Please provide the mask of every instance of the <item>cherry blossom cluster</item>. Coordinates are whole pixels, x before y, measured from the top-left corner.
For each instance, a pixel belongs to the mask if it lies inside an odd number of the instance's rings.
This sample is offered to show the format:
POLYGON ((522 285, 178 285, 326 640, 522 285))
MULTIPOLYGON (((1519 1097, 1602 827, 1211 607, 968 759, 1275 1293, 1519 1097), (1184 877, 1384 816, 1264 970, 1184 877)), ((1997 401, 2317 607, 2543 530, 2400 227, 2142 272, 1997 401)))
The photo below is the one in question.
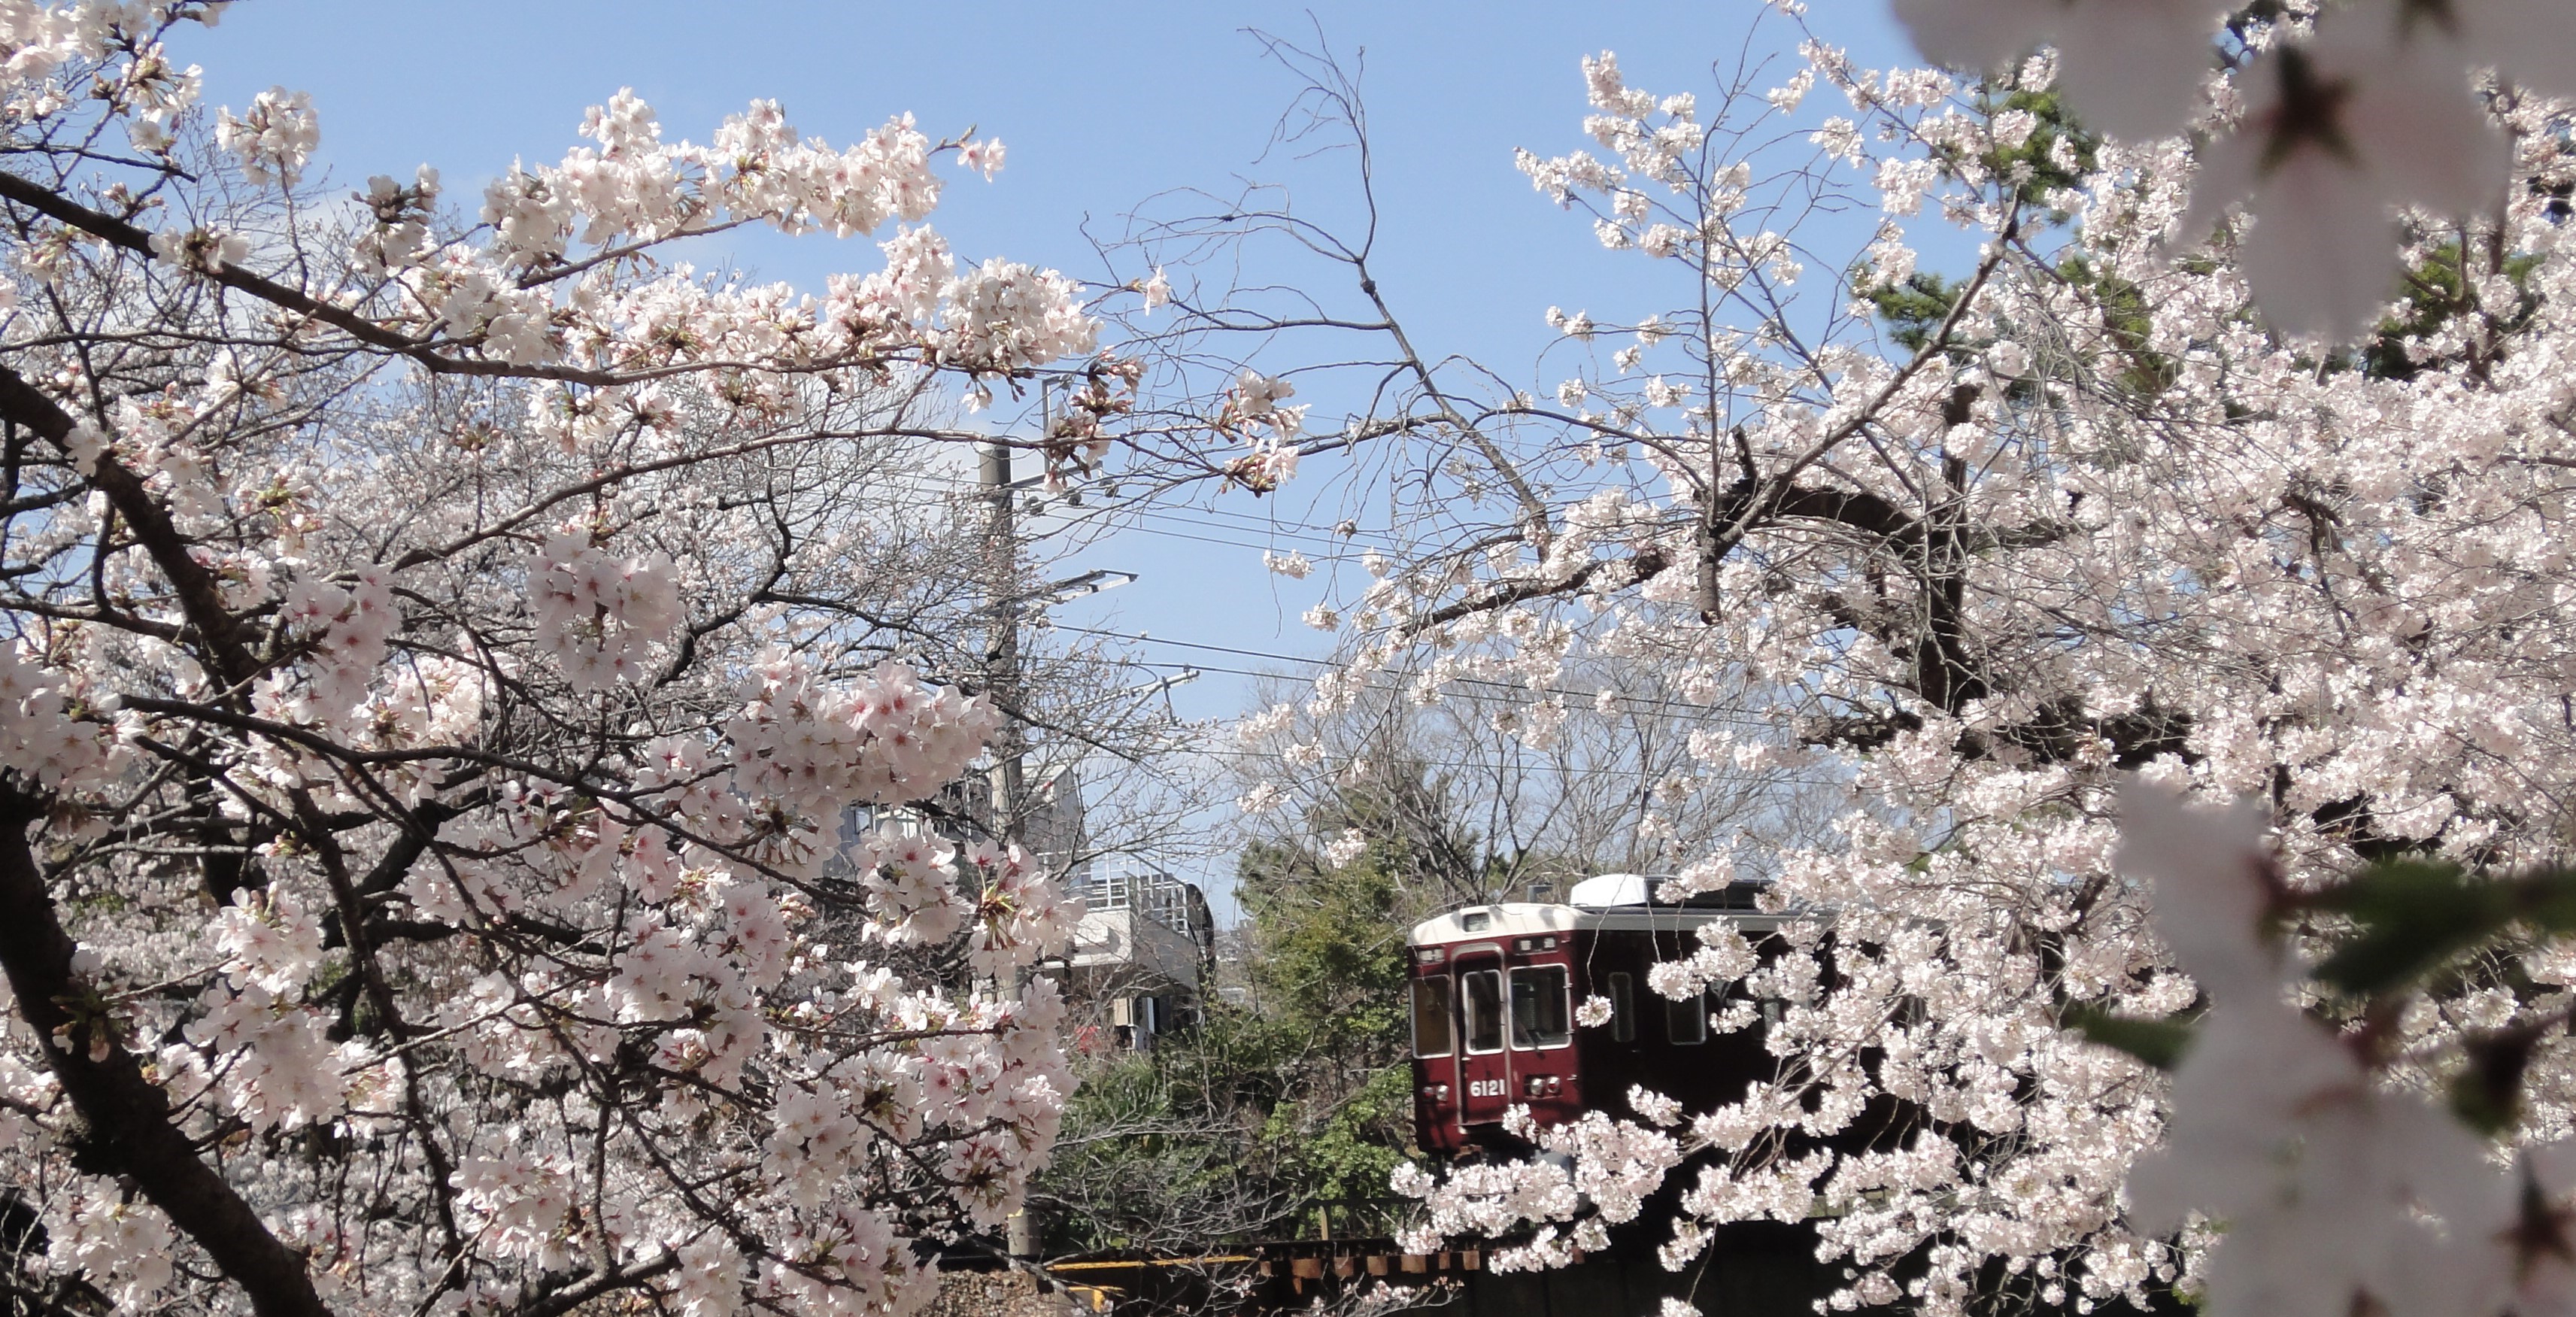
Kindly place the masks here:
POLYGON ((176 118, 194 105, 202 89, 201 71, 194 66, 181 69, 171 63, 157 35, 176 19, 212 22, 221 7, 196 0, 87 0, 69 5, 16 4, 0 20, 0 78, 5 78, 7 116, 16 121, 35 120, 60 113, 71 98, 89 98, 122 119, 136 147, 148 151, 167 151, 176 118), (57 76, 66 66, 100 64, 100 74, 87 84, 57 76))
POLYGON ((237 119, 229 110, 219 111, 215 140, 234 154, 245 177, 255 183, 295 186, 320 139, 319 123, 307 94, 276 87, 256 96, 247 112, 237 119))
MULTIPOLYGON (((1007 376, 1091 350, 1097 333, 1071 282, 1052 272, 998 259, 958 274, 935 234, 914 230, 927 261, 896 254, 886 277, 838 281, 828 299, 796 298, 782 288, 703 288, 684 265, 640 281, 616 273, 667 240, 759 222, 788 233, 869 234, 895 218, 917 225, 935 208, 943 186, 931 163, 945 149, 989 177, 1004 156, 997 141, 934 144, 904 115, 842 149, 800 134, 775 102, 762 101, 725 120, 707 145, 665 141, 651 107, 625 90, 584 118, 581 145, 555 164, 517 167, 484 190, 476 229, 450 236, 430 210, 441 197, 433 171, 407 190, 380 176, 363 195, 377 221, 355 233, 356 277, 332 294, 395 330, 464 354, 518 366, 570 363, 601 372, 719 364, 750 373, 879 368, 905 357, 1007 376), (684 334, 660 307, 675 298, 714 322, 684 334)), ((13 115, 27 121, 62 113, 72 95, 95 98, 142 151, 167 158, 174 118, 194 105, 200 79, 167 63, 156 34, 175 20, 205 16, 214 5, 98 2, 69 6, 17 6, 0 36, 13 115), (114 74, 74 93, 58 72, 80 62, 107 65, 114 74)), ((318 117, 302 92, 263 91, 245 111, 220 110, 214 136, 251 183, 295 187, 319 141, 318 117)), ((161 230, 155 245, 173 265, 212 272, 247 257, 245 235, 202 224, 161 230)))
POLYGON ((400 621, 387 572, 371 567, 361 570, 348 587, 322 580, 299 578, 286 589, 279 617, 309 644, 300 686, 290 673, 275 674, 261 686, 262 707, 286 721, 323 724, 344 717, 363 701, 388 653, 392 633, 400 621))
POLYGON ((1229 479, 1256 493, 1268 493, 1295 476, 1300 454, 1299 441, 1308 405, 1287 405, 1284 400, 1296 394, 1295 384, 1283 379, 1266 377, 1247 369, 1227 396, 1212 427, 1219 433, 1239 436, 1251 451, 1227 465, 1229 479))
POLYGON ((681 621, 681 600, 673 561, 658 552, 639 559, 617 558, 577 533, 550 535, 529 565, 530 601, 540 648, 554 658, 577 693, 635 681, 647 675, 655 649, 681 621))
POLYGON ((0 646, 0 762, 21 781, 47 791, 94 789, 117 768, 117 747, 112 729, 93 717, 83 718, 69 689, 70 676, 23 655, 15 645, 0 646))
MULTIPOLYGON (((928 229, 909 229, 887 243, 887 270, 863 279, 836 280, 819 303, 775 286, 704 288, 682 267, 614 299, 600 299, 584 248, 604 252, 760 221, 791 234, 820 229, 843 237, 874 231, 892 218, 916 224, 927 217, 942 189, 930 168, 934 145, 903 116, 842 151, 800 136, 771 101, 725 120, 709 146, 664 142, 652 109, 626 91, 589 114, 582 132, 597 145, 576 148, 558 165, 521 169, 487 187, 480 211, 486 242, 434 245, 377 233, 360 240, 369 259, 400 267, 383 293, 389 314, 519 365, 573 359, 616 370, 689 362, 796 372, 849 367, 872 369, 905 353, 976 372, 1009 375, 1090 349, 1096 332, 1070 282, 1051 272, 997 259, 959 275, 943 240, 928 229), (683 305, 708 329, 680 337, 670 330, 683 305)), ((975 146, 988 172, 999 148, 975 146)))
POLYGON ((118 1201, 103 1194, 71 1205, 64 1214, 68 1227, 48 1244, 47 1261, 53 1266, 80 1274, 111 1278, 104 1292, 120 1306, 142 1307, 158 1297, 173 1275, 170 1251, 174 1240, 169 1224, 161 1214, 147 1206, 118 1201))
POLYGON ((892 663, 880 665, 865 683, 832 682, 783 646, 763 654, 745 688, 745 706, 726 728, 738 780, 749 793, 795 805, 812 817, 829 817, 843 805, 918 800, 962 773, 998 725, 991 701, 947 687, 924 686, 910 670, 892 663))

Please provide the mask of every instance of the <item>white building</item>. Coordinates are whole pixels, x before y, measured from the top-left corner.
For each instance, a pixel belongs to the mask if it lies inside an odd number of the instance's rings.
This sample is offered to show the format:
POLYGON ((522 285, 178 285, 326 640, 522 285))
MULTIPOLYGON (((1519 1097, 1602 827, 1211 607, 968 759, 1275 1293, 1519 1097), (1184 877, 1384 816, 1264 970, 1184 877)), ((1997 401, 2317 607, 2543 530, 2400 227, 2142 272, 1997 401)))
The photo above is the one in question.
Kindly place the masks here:
POLYGON ((1094 867, 1080 893, 1087 904, 1069 955, 1066 987, 1080 1025, 1094 1032, 1077 1037, 1077 1045, 1147 1049, 1155 1036, 1184 1027, 1196 1018, 1213 951, 1214 920, 1199 888, 1165 872, 1110 861, 1094 867))

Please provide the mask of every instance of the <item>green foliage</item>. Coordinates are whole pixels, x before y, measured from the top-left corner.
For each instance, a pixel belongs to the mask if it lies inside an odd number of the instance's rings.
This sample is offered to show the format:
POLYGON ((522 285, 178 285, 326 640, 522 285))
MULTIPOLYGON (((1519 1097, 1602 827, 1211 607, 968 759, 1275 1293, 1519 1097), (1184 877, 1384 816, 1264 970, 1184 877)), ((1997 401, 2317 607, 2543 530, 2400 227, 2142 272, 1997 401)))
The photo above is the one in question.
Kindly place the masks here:
POLYGON ((1910 352, 1920 353, 1927 347, 1956 304, 1961 289, 1937 273, 1918 271, 1899 285, 1877 287, 1868 297, 1881 320, 1888 325, 1891 339, 1910 352))
POLYGON ((1246 969, 1257 999, 1276 1015, 1310 1022, 1335 1044, 1377 1050, 1402 1041, 1401 995, 1405 983, 1404 936, 1407 923, 1398 912, 1396 844, 1380 841, 1348 865, 1326 869, 1311 855, 1265 844, 1249 847, 1241 863, 1238 892, 1248 919, 1252 955, 1246 969))
MULTIPOLYGON (((1400 1060, 1378 1066, 1339 1102, 1322 1109, 1282 1106, 1266 1133, 1281 1149, 1294 1151, 1301 1220, 1306 1206, 1386 1198, 1393 1170, 1409 1157, 1412 1115, 1412 1088, 1410 1063, 1400 1060)), ((1362 1224, 1378 1224, 1378 1213, 1357 1212, 1350 1215, 1362 1224)))
POLYGON ((2474 872, 2452 863, 2409 857, 2372 864, 2341 885, 2310 899, 2313 906, 2349 919, 2355 930, 2317 971, 2317 978, 2355 997, 2376 998, 2407 991, 2456 966, 2464 957, 2517 936, 2561 937, 2576 934, 2576 869, 2547 868, 2502 875, 2474 872))
MULTIPOLYGON (((2361 1018, 2384 1017, 2418 993, 2446 994, 2462 984, 2465 966, 2516 941, 2576 935, 2576 869, 2544 868, 2507 876, 2475 872, 2453 863, 2411 856, 2374 863, 2334 888, 2297 899, 2295 906, 2349 926, 2310 976, 2358 1005, 2361 1018)), ((2507 1128, 2518 1115, 2521 1074, 2544 1030, 2540 1025, 2524 1024, 2469 1035, 2466 1065, 2452 1083, 2453 1106, 2474 1127, 2491 1131, 2507 1128)), ((2063 1026, 2161 1069, 2173 1068, 2190 1046, 2195 1027, 2184 1017, 2152 1021, 2073 1004, 2062 1013, 2063 1026)))
POLYGON ((2062 260, 2056 272, 2074 286, 2089 291, 2092 303, 2100 309, 2106 331, 2116 351, 2117 360, 2098 363, 2101 374, 2132 395, 2154 396, 2169 388, 2178 376, 2178 364, 2152 347, 2152 315, 2142 288, 2106 269, 2098 269, 2079 252, 2062 260))
MULTIPOLYGON (((2550 868, 2509 875, 2481 874, 2447 862, 2410 856, 2372 864, 2335 888, 2296 900, 2294 906, 2350 925, 2311 977, 2357 1004, 2363 1045, 2408 1003, 2425 994, 2439 998, 2480 981, 2469 969, 2519 941, 2576 935, 2576 869, 2550 868)), ((2503 1135, 2521 1118, 2523 1075, 2540 1041, 2568 1024, 2563 1012, 2495 1029, 2469 1032, 2462 1041, 2463 1063, 2447 1082, 2451 1109, 2465 1123, 2484 1134, 2503 1135)), ((2189 1049, 2195 1030, 2185 1019, 2148 1020, 2077 1006, 2063 1012, 2063 1026, 2161 1069, 2171 1070, 2189 1049)), ((2520 991, 2532 985, 2507 972, 2502 985, 2520 991)))
MULTIPOLYGON (((2027 111, 2037 121, 2033 130, 2017 147, 1989 149, 1975 156, 1975 171, 2001 181, 2023 203, 2040 203, 2053 192, 2078 186, 2096 165, 2101 140, 2073 121, 2055 91, 2003 90, 1988 82, 1977 93, 1977 103, 1988 115, 2027 111), (2057 162, 2062 142, 2072 167, 2057 162)), ((1888 326, 1891 340, 1911 352, 1922 352, 1956 304, 1962 288, 1936 273, 1916 272, 1898 285, 1874 287, 1867 297, 1880 319, 1888 326)), ((1969 171, 1967 153, 1946 149, 1933 153, 1945 176, 1956 179, 1969 171)), ((2048 223, 2065 223, 2070 216, 2050 208, 2044 213, 2048 223)), ((1872 286, 1876 281, 1856 277, 1855 285, 1872 286)))
POLYGON ((1296 1098, 1314 1061, 1306 1040, 1280 1022, 1220 1004, 1191 1032, 1162 1038, 1152 1053, 1119 1055, 1088 1074, 1071 1101, 1055 1161, 1040 1178, 1039 1190, 1050 1202, 1054 1253, 1236 1241, 1272 1234, 1291 1225, 1308 1193, 1296 1154, 1296 1098))
POLYGON ((2418 361, 2408 345, 2437 335, 2458 319, 2480 309, 2471 287, 2480 260, 2495 264, 2519 294, 2516 306, 2502 310, 2492 336, 2503 339, 2523 327, 2538 307, 2538 298, 2529 291, 2529 278, 2541 263, 2538 254, 2505 255, 2498 263, 2496 253, 2477 254, 2456 240, 2441 245, 2408 273, 2401 312, 2381 322, 2371 343, 2340 363, 2375 378, 2405 381, 2444 363, 2438 360, 2418 361))
POLYGON ((2125 1053, 2155 1068, 2169 1071, 2177 1065, 2195 1037, 2192 1025, 2179 1018, 2158 1020, 2115 1014, 2088 1006, 2072 1006, 2063 1013, 2060 1023, 2091 1041, 2125 1053))
POLYGON ((2452 1080, 2449 1094, 2454 1112, 2471 1127, 2492 1136, 2510 1129, 2522 1115, 2521 1080, 2544 1029, 2537 1025, 2527 1024, 2472 1037, 2466 1042, 2467 1063, 2452 1080))
MULTIPOLYGON (((1986 152, 1980 163, 1996 177, 2015 184, 2019 198, 2029 202, 2043 201, 2050 193, 2079 186, 2097 165, 2100 139, 2076 123, 2055 92, 2015 90, 1996 103, 1990 93, 1982 98, 1994 111, 2027 111, 2037 118, 2037 127, 2019 147, 1986 152), (2057 164, 2059 143, 2066 143, 2072 166, 2057 164)), ((2063 221, 2064 213, 2052 211, 2052 218, 2063 221)))
MULTIPOLYGON (((2151 396, 2169 388, 2179 371, 2172 358, 2152 348, 2152 316, 2143 290, 2135 283, 2098 267, 2077 252, 2062 259, 2055 273, 2067 283, 2087 293, 2101 314, 2112 351, 2093 364, 2100 379, 2127 393, 2151 396)), ((1912 353, 1928 347, 1956 304, 1964 288, 1935 272, 1917 272, 1899 285, 1877 287, 1866 295, 1892 342, 1912 353)), ((1953 356, 1963 362, 1984 344, 1960 342, 1953 345, 1953 356)), ((2026 383, 2014 385, 2013 397, 2026 402, 2036 396, 2026 383)))
POLYGON ((1212 1001, 1195 1030, 1158 1040, 1154 1052, 1105 1061, 1072 1097, 1057 1160, 1038 1183, 1056 1251, 1207 1244, 1314 1231, 1327 1211, 1336 1233, 1391 1231, 1396 1222, 1387 1206, 1389 1175, 1411 1153, 1412 1101, 1405 1002, 1407 929, 1442 899, 1428 871, 1486 865, 1473 840, 1418 808, 1439 795, 1416 772, 1393 783, 1347 791, 1305 821, 1302 838, 1326 838, 1356 827, 1369 841, 1362 853, 1337 866, 1304 839, 1251 843, 1239 862, 1238 895, 1246 918, 1239 974, 1253 1001, 1249 1009, 1212 1001))
POLYGON ((2320 981, 2356 997, 2375 997, 2405 988, 2472 947, 2497 935, 2517 917, 2518 894, 2510 883, 2473 880, 2457 866, 2417 859, 2402 859, 2375 864, 2319 900, 2319 906, 2347 916, 2358 926, 2358 934, 2343 943, 2314 973, 2320 981))
MULTIPOLYGON (((1980 86, 1976 99, 1978 107, 1990 116, 2025 111, 2037 121, 2031 133, 2014 147, 1993 146, 1973 154, 1951 147, 1936 149, 1933 156, 1950 178, 1980 173, 2001 183, 2021 203, 2044 205, 2050 193, 2079 186, 2096 166, 2101 139, 2087 130, 2072 117, 2055 91, 2001 90, 1990 81, 1980 86), (2062 143, 2065 162, 2060 164, 2062 143)), ((2052 207, 2044 212, 2051 223, 2064 223, 2070 216, 2052 207)))
POLYGON ((1218 1006, 1187 1034, 1164 1037, 1150 1054, 1121 1056, 1088 1076, 1072 1099, 1056 1161, 1041 1178, 1040 1192, 1054 1201, 1052 1252, 1236 1242, 1313 1230, 1319 1209, 1331 1210, 1336 1230, 1391 1228, 1391 1221, 1352 1208, 1351 1201, 1385 1198, 1390 1173, 1406 1156, 1411 1132, 1411 1073, 1398 1048, 1350 1046, 1350 1032, 1325 1021, 1218 1006))

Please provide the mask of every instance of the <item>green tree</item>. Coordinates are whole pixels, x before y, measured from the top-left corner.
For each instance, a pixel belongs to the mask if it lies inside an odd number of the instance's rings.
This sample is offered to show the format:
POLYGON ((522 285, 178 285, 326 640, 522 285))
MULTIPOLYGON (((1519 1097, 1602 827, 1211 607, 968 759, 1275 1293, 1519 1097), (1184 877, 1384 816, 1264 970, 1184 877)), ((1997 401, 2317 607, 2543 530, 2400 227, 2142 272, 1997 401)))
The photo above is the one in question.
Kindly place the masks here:
POLYGON ((1412 1153, 1411 1085, 1404 1006, 1406 935, 1412 924, 1447 902, 1449 868, 1480 877, 1496 867, 1474 836, 1442 816, 1443 786, 1416 765, 1343 790, 1309 812, 1294 836, 1249 844, 1238 865, 1242 1004, 1212 1000, 1197 1028, 1158 1040, 1154 1051, 1101 1062, 1072 1101, 1055 1163, 1039 1184, 1054 1251, 1192 1246, 1318 1230, 1328 1214, 1335 1233, 1391 1231, 1388 1175, 1412 1153), (1332 844, 1352 829, 1364 840, 1356 854, 1332 844))

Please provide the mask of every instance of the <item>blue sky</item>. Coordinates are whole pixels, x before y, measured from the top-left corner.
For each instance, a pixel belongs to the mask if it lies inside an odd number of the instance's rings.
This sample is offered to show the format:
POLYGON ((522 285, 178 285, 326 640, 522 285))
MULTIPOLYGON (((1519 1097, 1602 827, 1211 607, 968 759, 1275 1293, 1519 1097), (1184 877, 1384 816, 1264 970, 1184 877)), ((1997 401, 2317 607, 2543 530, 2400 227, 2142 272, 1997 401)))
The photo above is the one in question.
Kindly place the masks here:
MULTIPOLYGON (((1296 177, 1301 207, 1348 199, 1341 163, 1258 158, 1300 83, 1264 58, 1248 27, 1310 41, 1318 31, 1345 57, 1363 55, 1383 217, 1378 279, 1429 352, 1461 352, 1523 373, 1551 336, 1540 317, 1550 304, 1633 317, 1662 304, 1646 261, 1601 252, 1582 221, 1550 206, 1511 167, 1515 146, 1555 155, 1583 144, 1580 56, 1615 49, 1633 86, 1707 94, 1711 63, 1739 53, 1759 0, 1558 3, 1017 3, 972 5, 644 0, 248 0, 178 53, 205 67, 209 102, 237 106, 273 83, 312 92, 322 118, 322 162, 344 183, 433 163, 461 196, 518 158, 553 160, 572 143, 584 108, 629 85, 658 109, 666 135, 704 139, 721 117, 758 96, 780 100, 800 130, 840 142, 908 110, 934 138, 974 128, 1008 143, 1008 166, 992 184, 957 176, 934 222, 967 259, 1003 255, 1089 277, 1103 272, 1084 231, 1114 233, 1142 202, 1177 188, 1229 191, 1245 178, 1296 177)), ((1060 610, 1060 620, 1241 650, 1312 655, 1324 639, 1297 622, 1321 581, 1287 582, 1261 569, 1261 546, 1315 547, 1261 523, 1298 505, 1235 496, 1209 511, 1176 510, 1089 552, 1083 562, 1140 572, 1138 585, 1060 610)), ((812 238, 750 241, 720 252, 766 276, 818 287, 828 272, 873 267, 872 247, 812 238)), ((1810 24, 1868 65, 1901 61, 1908 53, 1881 0, 1815 0, 1810 24)), ((1249 679, 1214 672, 1174 693, 1184 714, 1221 718, 1243 708, 1249 679)), ((1143 658, 1224 668, 1269 666, 1240 655, 1147 644, 1143 658)))

